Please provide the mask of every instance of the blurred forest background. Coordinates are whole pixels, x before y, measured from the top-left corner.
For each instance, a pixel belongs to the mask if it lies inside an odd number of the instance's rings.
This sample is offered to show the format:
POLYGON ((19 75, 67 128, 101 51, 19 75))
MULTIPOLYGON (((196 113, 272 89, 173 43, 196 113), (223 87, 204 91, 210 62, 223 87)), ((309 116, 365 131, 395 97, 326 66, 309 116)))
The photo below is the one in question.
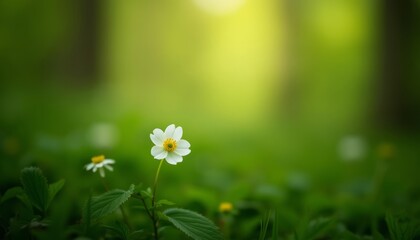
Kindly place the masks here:
POLYGON ((19 183, 20 169, 29 166, 39 166, 50 180, 67 179, 57 204, 63 222, 75 222, 90 191, 101 192, 101 183, 97 174, 85 171, 83 167, 95 155, 102 154, 116 160, 114 173, 107 172, 107 177, 113 188, 126 188, 131 182, 151 185, 158 163, 150 154, 151 142, 148 136, 154 128, 163 128, 172 123, 183 127, 185 139, 191 142, 192 153, 178 166, 165 165, 161 173, 159 195, 183 206, 189 205, 208 215, 214 214, 220 202, 229 200, 241 212, 250 202, 278 208, 282 232, 289 232, 302 216, 336 214, 354 232, 370 234, 371 203, 379 207, 378 214, 382 217, 386 211, 404 212, 415 218, 420 218, 420 124, 420 0, 399 1, 327 0, 307 1, 273 0, 253 1, 249 0, 123 1, 78 0, 68 1, 47 1, 7 0, 0 3, 0 193, 19 183))

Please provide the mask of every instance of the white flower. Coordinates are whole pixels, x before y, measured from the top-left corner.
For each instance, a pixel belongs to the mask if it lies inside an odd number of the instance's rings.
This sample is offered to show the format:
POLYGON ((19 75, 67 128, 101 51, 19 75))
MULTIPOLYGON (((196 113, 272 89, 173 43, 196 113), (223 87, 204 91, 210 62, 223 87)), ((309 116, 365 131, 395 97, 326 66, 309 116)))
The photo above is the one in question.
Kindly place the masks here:
POLYGON ((104 168, 109 169, 107 170, 113 171, 113 167, 109 165, 115 163, 115 161, 111 159, 105 159, 105 156, 103 155, 98 155, 100 156, 95 156, 91 158, 91 160, 92 162, 86 165, 85 164, 85 169, 88 171, 92 169, 93 173, 94 172, 99 169, 99 174, 100 172, 101 177, 105 177, 105 173, 104 168))
POLYGON ((152 147, 151 152, 152 156, 156 159, 160 160, 165 159, 170 164, 175 165, 178 163, 183 161, 183 156, 187 155, 191 152, 190 148, 190 144, 188 141, 181 139, 183 132, 182 127, 175 127, 173 123, 166 128, 164 133, 161 129, 154 129, 152 134, 150 134, 150 137, 155 146, 152 147))

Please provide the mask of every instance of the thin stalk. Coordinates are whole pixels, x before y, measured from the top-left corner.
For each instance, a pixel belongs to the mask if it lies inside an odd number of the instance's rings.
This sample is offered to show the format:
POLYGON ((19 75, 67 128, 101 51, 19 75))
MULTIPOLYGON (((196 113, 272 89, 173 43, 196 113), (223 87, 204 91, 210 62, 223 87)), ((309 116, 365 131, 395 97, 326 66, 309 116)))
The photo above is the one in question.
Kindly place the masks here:
POLYGON ((152 201, 152 206, 156 205, 155 204, 155 200, 157 185, 159 175, 160 171, 163 161, 164 160, 161 160, 156 173, 155 178, 153 190, 152 201))
POLYGON ((130 231, 131 229, 132 231, 132 228, 129 222, 126 214, 124 209, 122 205, 119 206, 121 207, 119 207, 121 211, 124 221, 128 227, 130 231))
POLYGON ((108 184, 105 178, 103 177, 101 177, 102 183, 106 192, 110 191, 109 190, 108 184))
POLYGON ((140 193, 138 198, 138 196, 132 196, 135 198, 141 201, 145 209, 147 214, 150 218, 153 222, 154 221, 153 217, 150 211, 149 210, 144 198, 143 197, 140 193))
POLYGON ((155 207, 156 201, 156 196, 157 184, 160 171, 162 165, 164 161, 163 159, 161 160, 156 173, 155 178, 153 189, 152 200, 152 216, 154 232, 154 239, 157 240, 158 240, 158 219, 156 215, 155 207))

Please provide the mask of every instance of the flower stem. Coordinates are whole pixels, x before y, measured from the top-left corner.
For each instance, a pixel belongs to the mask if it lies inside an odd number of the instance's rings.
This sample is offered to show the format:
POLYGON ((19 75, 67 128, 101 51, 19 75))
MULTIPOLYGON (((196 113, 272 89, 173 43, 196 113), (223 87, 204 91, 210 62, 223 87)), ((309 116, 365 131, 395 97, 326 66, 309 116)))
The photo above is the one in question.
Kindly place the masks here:
POLYGON ((152 214, 150 212, 145 200, 141 194, 140 194, 133 196, 133 197, 141 201, 144 207, 147 214, 153 222, 154 220, 152 214))
MULTIPOLYGON (((125 223, 131 231, 131 229, 132 229, 125 212, 122 205, 119 206, 119 207, 125 223)), ((109 187, 107 186, 109 186, 105 178, 101 176, 102 182, 107 193, 109 191, 109 187)))
POLYGON ((165 160, 160 160, 160 161, 155 177, 153 189, 152 200, 152 213, 153 221, 154 235, 154 239, 157 240, 158 240, 158 219, 156 215, 155 207, 156 201, 156 196, 157 184, 160 171, 162 165, 164 161, 165 160))
POLYGON ((156 173, 154 183, 153 192, 152 199, 152 203, 154 206, 155 202, 155 198, 157 186, 157 183, 160 171, 163 161, 164 160, 161 160, 156 173))
POLYGON ((109 190, 108 184, 105 178, 103 177, 101 177, 102 182, 106 192, 110 191, 109 190))
POLYGON ((119 207, 121 211, 123 218, 124 222, 125 222, 129 229, 130 230, 132 230, 132 227, 128 220, 127 216, 124 209, 122 205, 119 206, 121 207, 119 207))

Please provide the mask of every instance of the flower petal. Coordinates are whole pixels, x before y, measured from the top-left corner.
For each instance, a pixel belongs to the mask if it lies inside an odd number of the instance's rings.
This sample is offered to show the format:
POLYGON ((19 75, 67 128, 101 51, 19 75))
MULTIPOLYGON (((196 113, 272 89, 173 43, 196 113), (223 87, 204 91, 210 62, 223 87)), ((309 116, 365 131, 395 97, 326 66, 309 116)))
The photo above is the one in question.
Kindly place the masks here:
POLYGON ((151 150, 151 153, 153 157, 155 157, 162 153, 163 151, 164 153, 164 150, 162 146, 153 146, 151 150))
POLYGON ((165 157, 166 162, 172 165, 176 165, 178 162, 178 157, 180 156, 172 152, 167 154, 169 155, 165 157))
POLYGON ((181 156, 185 156, 189 154, 191 151, 190 149, 181 148, 177 148, 174 152, 179 155, 181 156))
POLYGON ((104 165, 110 164, 114 164, 115 162, 115 160, 111 159, 106 159, 103 161, 104 165))
POLYGON ((104 167, 111 171, 113 171, 113 167, 109 165, 104 165, 104 167))
POLYGON ((183 134, 183 130, 182 127, 177 127, 174 132, 173 137, 174 140, 179 141, 181 138, 183 134))
POLYGON ((169 125, 165 130, 165 134, 164 132, 165 138, 165 139, 168 138, 173 138, 174 133, 175 129, 175 126, 176 125, 173 124, 169 125))
POLYGON ((103 168, 100 168, 99 171, 101 177, 105 177, 105 172, 103 168))
POLYGON ((168 152, 164 151, 161 152, 161 153, 153 157, 156 159, 160 159, 158 160, 166 158, 168 154, 168 152))
POLYGON ((189 142, 183 139, 182 139, 178 141, 177 142, 177 148, 187 149, 188 148, 191 146, 189 142))
POLYGON ((160 154, 154 157, 154 158, 159 160, 163 159, 167 157, 168 152, 165 151, 160 154))
POLYGON ((85 164, 85 168, 88 172, 90 170, 94 167, 94 163, 90 163, 86 165, 85 164))
POLYGON ((154 135, 152 134, 150 134, 150 138, 152 142, 156 145, 161 146, 163 143, 163 141, 162 141, 154 135))
POLYGON ((173 153, 168 153, 167 158, 166 156, 166 161, 170 164, 175 165, 179 162, 182 162, 183 161, 182 156, 181 156, 177 154, 172 152, 173 153))
POLYGON ((153 135, 156 140, 163 143, 164 139, 164 133, 161 129, 157 128, 153 130, 153 134, 151 134, 151 136, 153 135))
POLYGON ((160 129, 157 128, 153 130, 153 134, 150 134, 150 138, 155 145, 162 145, 165 138, 164 136, 164 132, 160 129))
POLYGON ((96 172, 98 168, 96 165, 95 165, 93 169, 93 172, 96 172))

